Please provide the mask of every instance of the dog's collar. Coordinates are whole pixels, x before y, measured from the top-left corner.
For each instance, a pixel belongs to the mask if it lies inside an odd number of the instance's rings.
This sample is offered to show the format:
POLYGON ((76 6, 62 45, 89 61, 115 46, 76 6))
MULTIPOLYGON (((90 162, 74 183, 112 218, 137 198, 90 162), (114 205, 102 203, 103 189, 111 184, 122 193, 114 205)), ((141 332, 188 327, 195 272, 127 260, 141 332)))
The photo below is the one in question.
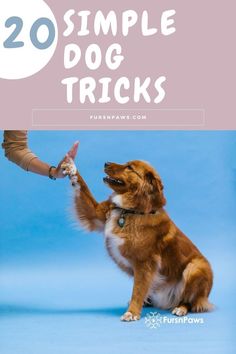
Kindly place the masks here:
POLYGON ((137 210, 127 209, 121 208, 117 206, 115 206, 115 209, 120 210, 121 212, 120 216, 117 222, 118 224, 121 228, 124 227, 125 223, 125 217, 127 214, 140 215, 149 215, 154 214, 157 212, 154 210, 150 211, 152 212, 147 213, 136 211, 137 210))

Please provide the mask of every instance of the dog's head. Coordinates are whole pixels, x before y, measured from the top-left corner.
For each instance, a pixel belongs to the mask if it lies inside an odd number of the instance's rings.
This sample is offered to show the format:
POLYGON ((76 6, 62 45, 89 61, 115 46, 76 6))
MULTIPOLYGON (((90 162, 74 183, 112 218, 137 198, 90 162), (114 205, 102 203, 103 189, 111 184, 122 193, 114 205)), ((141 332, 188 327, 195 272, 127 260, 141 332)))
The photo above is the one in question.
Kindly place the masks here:
POLYGON ((146 162, 136 160, 123 164, 118 164, 109 162, 105 163, 104 171, 108 175, 104 178, 104 182, 115 192, 112 201, 118 206, 125 209, 131 209, 140 212, 149 213, 157 210, 165 205, 166 201, 163 192, 163 185, 159 176, 155 170, 146 162))

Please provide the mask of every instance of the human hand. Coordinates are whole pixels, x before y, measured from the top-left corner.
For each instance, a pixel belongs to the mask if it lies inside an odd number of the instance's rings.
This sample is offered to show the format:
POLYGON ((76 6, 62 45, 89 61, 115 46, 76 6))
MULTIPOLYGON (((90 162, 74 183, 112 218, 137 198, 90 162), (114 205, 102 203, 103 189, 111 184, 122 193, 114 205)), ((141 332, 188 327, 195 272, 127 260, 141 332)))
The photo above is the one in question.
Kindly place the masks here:
POLYGON ((75 160, 75 158, 77 154, 79 144, 78 140, 77 142, 75 142, 71 148, 65 156, 59 163, 57 167, 51 170, 51 173, 53 177, 58 178, 63 178, 66 176, 63 174, 63 170, 61 167, 62 163, 67 162, 68 162, 69 159, 71 159, 75 160))

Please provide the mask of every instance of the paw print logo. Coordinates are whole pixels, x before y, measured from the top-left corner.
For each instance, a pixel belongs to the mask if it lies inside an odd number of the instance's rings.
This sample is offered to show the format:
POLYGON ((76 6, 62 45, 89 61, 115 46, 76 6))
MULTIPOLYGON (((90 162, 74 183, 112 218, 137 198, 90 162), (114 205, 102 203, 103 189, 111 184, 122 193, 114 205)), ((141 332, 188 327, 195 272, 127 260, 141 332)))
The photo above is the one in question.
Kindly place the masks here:
POLYGON ((145 317, 145 323, 147 327, 151 329, 155 329, 159 327, 162 323, 162 318, 160 314, 156 312, 149 312, 145 317))

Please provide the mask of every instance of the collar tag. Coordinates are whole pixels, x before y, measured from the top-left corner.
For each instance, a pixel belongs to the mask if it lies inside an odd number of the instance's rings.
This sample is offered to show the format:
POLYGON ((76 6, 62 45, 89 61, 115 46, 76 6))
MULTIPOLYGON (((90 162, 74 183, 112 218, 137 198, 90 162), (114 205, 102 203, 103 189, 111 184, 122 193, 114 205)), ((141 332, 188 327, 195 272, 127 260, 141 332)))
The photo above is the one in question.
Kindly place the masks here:
POLYGON ((125 218, 122 216, 120 216, 117 222, 119 226, 119 227, 123 228, 125 224, 125 218))

